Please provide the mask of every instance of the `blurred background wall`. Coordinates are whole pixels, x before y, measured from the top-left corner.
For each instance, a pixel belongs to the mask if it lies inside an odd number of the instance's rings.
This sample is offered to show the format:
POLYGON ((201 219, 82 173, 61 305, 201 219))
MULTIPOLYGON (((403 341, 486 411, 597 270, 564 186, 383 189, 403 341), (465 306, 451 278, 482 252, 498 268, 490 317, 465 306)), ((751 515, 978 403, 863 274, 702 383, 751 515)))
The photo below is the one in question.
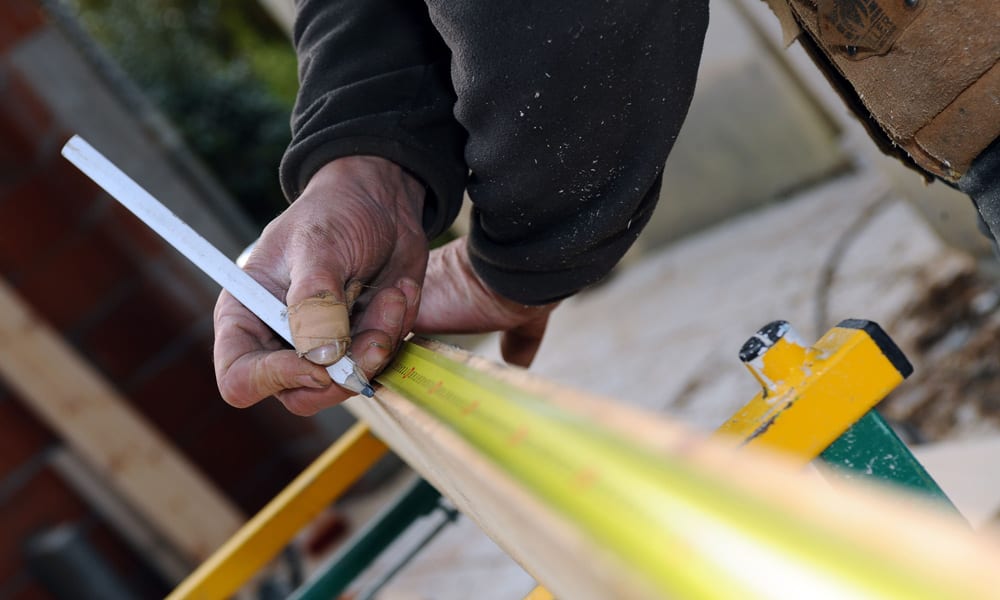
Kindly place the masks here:
MULTIPOLYGON (((162 67, 219 100, 189 122, 176 125, 164 107, 189 112, 202 101, 179 89, 171 105, 157 96, 154 84, 133 79, 114 57, 114 46, 95 43, 75 16, 80 9, 107 26, 130 27, 82 7, 25 0, 0 1, 0 267, 6 299, 26 308, 120 396, 97 412, 90 403, 80 403, 76 413, 53 417, 39 409, 54 399, 27 396, 28 379, 60 378, 60 365, 35 355, 38 371, 7 373, 0 387, 0 599, 52 598, 75 566, 91 572, 101 598, 117 589, 137 598, 158 597, 215 547, 211 544, 192 555, 167 540, 156 524, 140 517, 119 492, 136 474, 128 467, 146 448, 142 435, 119 456, 102 461, 80 452, 66 431, 77 431, 89 448, 120 448, 95 425, 125 413, 163 436, 164 445, 221 497, 219 518, 233 524, 261 507, 328 444, 330 438, 307 420, 291 417, 274 402, 240 412, 220 400, 211 367, 211 316, 217 289, 58 155, 61 145, 72 133, 80 133, 228 254, 235 256, 256 234, 258 223, 274 215, 284 202, 273 193, 276 168, 243 162, 258 146, 257 136, 271 144, 267 162, 283 147, 287 126, 287 101, 247 98, 252 116, 240 116, 232 73, 213 89, 203 89, 219 69, 205 58, 198 74, 196 50, 179 39, 160 48, 159 54, 181 58, 162 67), (194 152, 184 129, 203 130, 202 150, 229 134, 229 153, 222 167, 194 152), (260 105, 276 113, 269 126, 279 133, 237 130, 240 119, 259 118, 260 105), (227 183, 242 180, 243 190, 261 187, 250 204, 233 201, 242 190, 227 183), (217 119, 219 125, 209 132, 204 119, 217 119), (231 153, 235 143, 249 150, 236 156, 231 153)), ((16 351, 46 332, 9 323, 12 311, 0 314, 9 326, 2 345, 16 351)), ((184 29, 190 14, 163 12, 167 3, 122 3, 116 9, 143 7, 184 29)), ((164 44, 163 39, 136 32, 117 51, 164 44)), ((90 597, 86 586, 77 585, 71 597, 90 597)), ((138 54, 131 68, 151 73, 138 54)))

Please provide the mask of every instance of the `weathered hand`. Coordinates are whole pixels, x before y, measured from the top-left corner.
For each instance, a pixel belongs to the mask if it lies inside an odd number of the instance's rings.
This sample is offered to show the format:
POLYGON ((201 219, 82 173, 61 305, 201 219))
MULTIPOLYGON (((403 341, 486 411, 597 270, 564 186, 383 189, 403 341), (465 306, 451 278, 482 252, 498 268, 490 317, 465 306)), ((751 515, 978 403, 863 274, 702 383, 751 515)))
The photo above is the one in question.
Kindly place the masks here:
POLYGON ((495 293, 482 282, 470 264, 467 248, 466 239, 462 238, 431 252, 420 310, 414 329, 417 333, 480 333, 501 331, 501 353, 506 362, 527 368, 534 358, 544 335, 550 314, 558 303, 536 306, 527 306, 507 299, 495 293))
POLYGON ((296 349, 288 349, 272 331, 226 292, 221 293, 215 312, 215 368, 221 395, 231 405, 244 408, 274 394, 295 415, 310 415, 345 400, 351 393, 333 384, 323 366, 337 361, 346 349, 345 336, 351 334, 351 355, 369 378, 381 371, 410 329, 423 333, 472 333, 502 331, 501 351, 507 362, 527 367, 535 356, 554 305, 525 306, 497 295, 480 280, 470 265, 465 238, 455 241, 430 253, 420 220, 425 192, 421 184, 393 163, 376 157, 352 157, 335 160, 318 171, 296 202, 265 229, 246 263, 245 270, 289 306, 289 321, 296 349), (347 308, 354 305, 349 325, 347 308))
POLYGON ((220 295, 215 312, 215 369, 222 398, 236 407, 247 407, 273 394, 294 414, 308 415, 343 401, 352 394, 332 383, 323 366, 339 360, 347 346, 342 338, 352 333, 351 355, 369 378, 385 365, 414 322, 420 302, 420 291, 428 259, 427 241, 420 223, 425 192, 422 184, 390 161, 375 157, 346 157, 327 164, 315 174, 299 198, 288 209, 265 228, 247 262, 246 271, 287 304, 296 350, 285 349, 282 340, 225 291, 220 295), (351 327, 346 308, 353 304, 351 327))

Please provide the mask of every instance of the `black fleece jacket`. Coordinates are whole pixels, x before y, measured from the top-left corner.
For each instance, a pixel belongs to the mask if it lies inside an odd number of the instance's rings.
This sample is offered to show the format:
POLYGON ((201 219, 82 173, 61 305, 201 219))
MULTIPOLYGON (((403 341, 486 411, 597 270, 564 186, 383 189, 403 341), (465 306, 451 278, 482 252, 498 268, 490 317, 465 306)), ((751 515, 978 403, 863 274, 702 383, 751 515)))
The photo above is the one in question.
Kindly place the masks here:
POLYGON ((469 250, 475 270, 497 293, 529 305, 559 300, 602 278, 630 247, 649 218, 658 197, 662 168, 690 104, 708 16, 707 2, 684 0, 620 0, 572 2, 433 0, 300 0, 294 35, 301 87, 292 120, 293 138, 279 173, 285 194, 293 201, 314 173, 327 162, 346 155, 367 154, 389 158, 423 180, 429 194, 423 222, 429 237, 444 231, 457 215, 465 189, 474 203, 469 250))

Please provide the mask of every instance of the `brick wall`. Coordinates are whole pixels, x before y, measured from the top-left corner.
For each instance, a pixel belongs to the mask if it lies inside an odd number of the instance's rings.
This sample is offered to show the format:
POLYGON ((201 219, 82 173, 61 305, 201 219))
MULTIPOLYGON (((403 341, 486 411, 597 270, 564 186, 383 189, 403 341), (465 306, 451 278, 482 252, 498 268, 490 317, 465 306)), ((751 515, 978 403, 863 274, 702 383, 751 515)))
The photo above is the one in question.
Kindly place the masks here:
MULTIPOLYGON (((211 312, 215 297, 193 274, 185 262, 59 156, 60 145, 71 135, 63 120, 33 89, 24 73, 9 60, 9 52, 50 25, 35 0, 0 1, 0 274, 47 320, 189 458, 249 514, 273 496, 325 443, 308 422, 288 415, 273 402, 242 412, 228 407, 219 399, 211 366, 211 312)), ((54 471, 47 457, 61 442, 0 382, 0 545, 0 600, 48 597, 25 567, 22 555, 22 542, 33 532, 62 523, 81 523, 89 540, 123 576, 139 586, 141 596, 154 596, 162 590, 142 575, 142 560, 54 471)))

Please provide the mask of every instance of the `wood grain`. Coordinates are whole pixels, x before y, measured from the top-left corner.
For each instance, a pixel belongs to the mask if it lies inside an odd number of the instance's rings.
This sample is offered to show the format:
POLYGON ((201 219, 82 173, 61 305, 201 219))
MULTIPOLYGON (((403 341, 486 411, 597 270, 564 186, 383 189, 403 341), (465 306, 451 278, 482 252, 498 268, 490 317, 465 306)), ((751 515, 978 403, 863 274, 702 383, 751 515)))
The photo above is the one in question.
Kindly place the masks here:
MULTIPOLYGON (((525 371, 494 364, 436 343, 423 343, 442 354, 518 386, 540 393, 562 408, 584 414, 636 442, 653 448, 668 460, 680 460, 699 469, 715 482, 720 493, 736 493, 766 504, 792 523, 804 523, 821 535, 897 566, 957 592, 955 597, 985 597, 984 590, 999 589, 1000 544, 992 534, 973 534, 966 526, 926 505, 899 502, 899 495, 882 488, 855 486, 835 489, 791 466, 780 457, 763 451, 738 450, 690 432, 662 417, 546 382, 525 371)), ((450 429, 402 397, 382 388, 373 399, 355 398, 348 402, 351 411, 362 419, 403 458, 448 497, 493 540, 558 597, 589 599, 657 597, 617 559, 590 540, 581 528, 544 504, 450 429)))
POLYGON ((6 282, 0 280, 0 374, 30 408, 43 420, 118 493, 192 564, 197 564, 235 532, 244 519, 237 508, 223 495, 99 374, 47 324, 38 318, 6 282))

